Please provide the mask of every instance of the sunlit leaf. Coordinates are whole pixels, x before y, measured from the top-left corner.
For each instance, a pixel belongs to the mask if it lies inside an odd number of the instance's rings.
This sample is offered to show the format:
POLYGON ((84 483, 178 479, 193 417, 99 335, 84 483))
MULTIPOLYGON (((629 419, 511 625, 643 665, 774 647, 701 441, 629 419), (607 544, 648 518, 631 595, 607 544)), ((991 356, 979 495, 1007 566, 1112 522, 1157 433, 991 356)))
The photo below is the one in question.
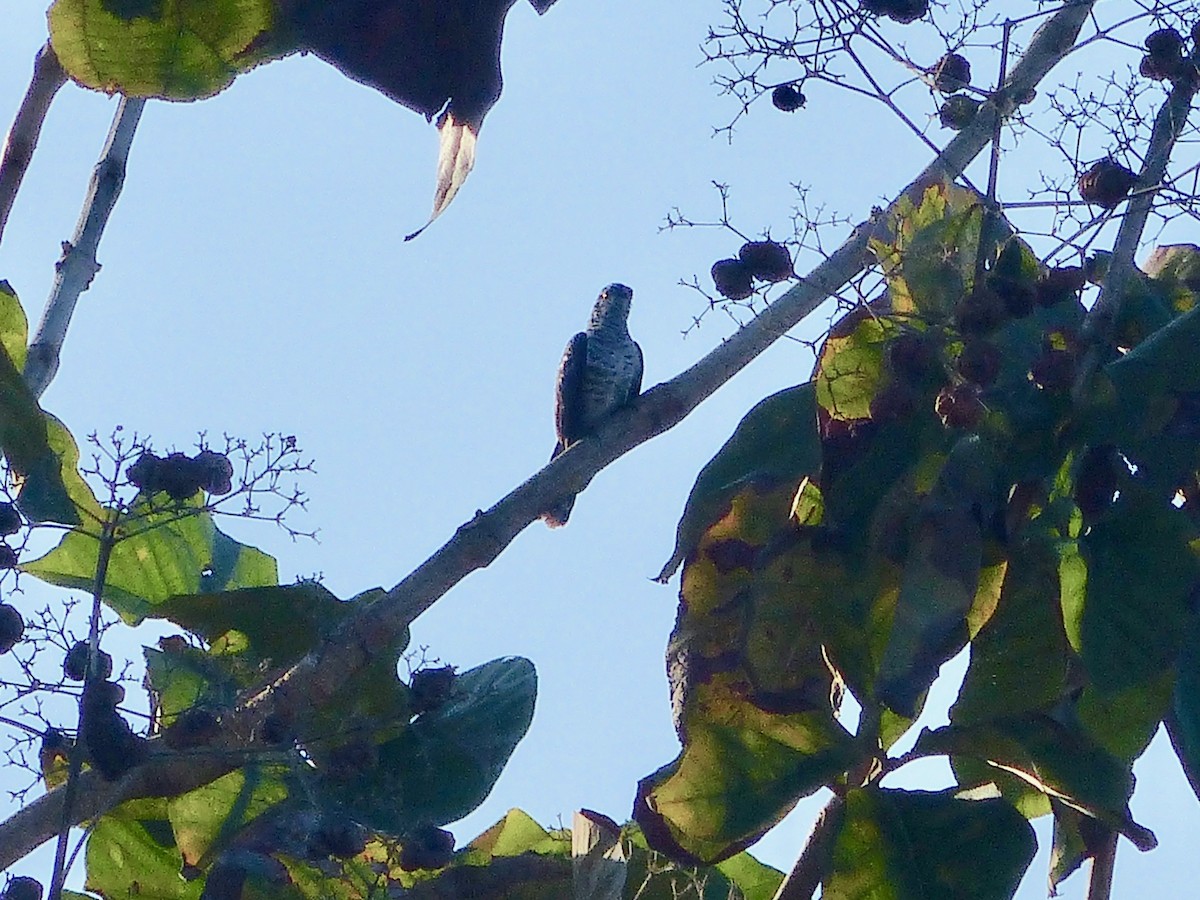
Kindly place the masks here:
POLYGON ((170 799, 167 805, 168 816, 174 832, 176 844, 186 864, 196 866, 211 860, 213 849, 228 843, 244 826, 288 797, 288 791, 279 773, 260 764, 251 764, 228 774, 205 786, 170 799))
POLYGON ((86 852, 87 870, 85 889, 107 897, 127 897, 135 880, 142 895, 163 900, 198 900, 204 886, 203 880, 187 881, 179 876, 184 861, 175 842, 168 814, 168 802, 165 798, 129 801, 100 817, 88 839, 86 852))
POLYGON ((213 95, 228 86, 238 74, 261 60, 255 46, 272 24, 274 4, 269 0, 151 0, 135 3, 115 0, 55 0, 48 13, 52 46, 69 75, 84 86, 109 93, 174 100, 193 100, 213 95))

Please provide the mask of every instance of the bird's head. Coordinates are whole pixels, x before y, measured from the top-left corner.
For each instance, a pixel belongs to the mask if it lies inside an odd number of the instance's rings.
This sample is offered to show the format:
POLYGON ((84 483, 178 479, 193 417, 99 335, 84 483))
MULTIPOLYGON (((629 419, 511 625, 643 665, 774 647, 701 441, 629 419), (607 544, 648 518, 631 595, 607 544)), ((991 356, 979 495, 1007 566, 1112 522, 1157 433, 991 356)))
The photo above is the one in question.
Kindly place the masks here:
POLYGON ((613 283, 605 287, 600 293, 592 312, 590 324, 594 326, 623 323, 627 321, 630 311, 633 292, 631 288, 619 283, 613 283))

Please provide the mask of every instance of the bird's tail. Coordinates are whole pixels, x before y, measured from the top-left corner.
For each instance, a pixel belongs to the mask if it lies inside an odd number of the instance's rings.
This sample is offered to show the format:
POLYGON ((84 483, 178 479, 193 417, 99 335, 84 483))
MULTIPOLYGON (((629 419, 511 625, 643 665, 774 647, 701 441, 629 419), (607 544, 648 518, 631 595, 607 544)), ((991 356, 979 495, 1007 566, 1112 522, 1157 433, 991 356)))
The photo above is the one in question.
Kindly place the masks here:
MULTIPOLYGON (((558 501, 549 509, 542 513, 542 518, 548 527, 555 528, 564 526, 567 522, 575 501, 575 496, 571 495, 558 501)), ((565 446, 561 443, 556 444, 550 458, 551 462, 565 450, 565 446)))

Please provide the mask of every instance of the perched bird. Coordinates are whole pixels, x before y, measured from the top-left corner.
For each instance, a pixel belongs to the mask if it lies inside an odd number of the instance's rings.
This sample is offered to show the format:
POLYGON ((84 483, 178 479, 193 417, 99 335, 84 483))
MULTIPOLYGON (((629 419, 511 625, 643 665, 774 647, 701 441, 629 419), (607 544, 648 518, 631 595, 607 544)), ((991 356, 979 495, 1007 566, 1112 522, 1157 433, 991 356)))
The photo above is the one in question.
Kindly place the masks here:
MULTIPOLYGON (((641 349, 629 334, 627 324, 633 292, 623 284, 610 284, 602 290, 595 304, 586 330, 575 335, 567 345, 558 370, 555 397, 555 426, 558 440, 551 456, 551 461, 574 443, 591 432, 600 421, 638 396, 640 392, 643 373, 643 357, 641 349)), ((560 527, 566 523, 574 503, 574 496, 568 496, 542 515, 549 527, 560 527)))

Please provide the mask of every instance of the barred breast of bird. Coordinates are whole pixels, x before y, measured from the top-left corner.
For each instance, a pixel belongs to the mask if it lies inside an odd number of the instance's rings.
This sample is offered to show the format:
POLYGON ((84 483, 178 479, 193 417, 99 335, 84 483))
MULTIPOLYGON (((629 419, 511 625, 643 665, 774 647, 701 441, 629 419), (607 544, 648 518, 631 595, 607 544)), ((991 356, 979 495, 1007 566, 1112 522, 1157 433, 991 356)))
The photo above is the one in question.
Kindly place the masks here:
POLYGON ((624 340, 605 339, 601 334, 593 333, 588 343, 586 367, 587 371, 582 392, 585 419, 590 422, 598 421, 627 401, 633 372, 637 364, 636 350, 627 335, 624 340))

